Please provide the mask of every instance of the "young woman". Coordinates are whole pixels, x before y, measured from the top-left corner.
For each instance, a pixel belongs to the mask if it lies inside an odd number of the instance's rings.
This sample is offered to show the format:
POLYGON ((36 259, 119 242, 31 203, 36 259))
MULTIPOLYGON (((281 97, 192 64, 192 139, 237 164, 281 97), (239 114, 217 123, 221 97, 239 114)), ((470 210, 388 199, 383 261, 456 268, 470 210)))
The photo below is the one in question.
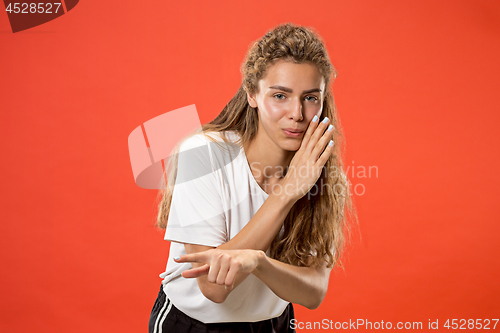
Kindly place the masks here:
POLYGON ((201 132, 190 136, 180 144, 175 158, 170 160, 167 177, 169 186, 161 193, 157 225, 166 229, 165 239, 171 241, 170 253, 159 294, 152 310, 149 326, 149 332, 293 332, 289 321, 294 318, 292 303, 297 303, 313 310, 320 305, 327 291, 330 271, 336 265, 340 265, 340 256, 349 227, 347 216, 356 218, 347 179, 343 171, 341 149, 343 137, 331 90, 332 81, 337 75, 319 35, 307 28, 286 23, 270 31, 251 47, 242 66, 243 82, 235 96, 212 122, 202 126, 201 132))

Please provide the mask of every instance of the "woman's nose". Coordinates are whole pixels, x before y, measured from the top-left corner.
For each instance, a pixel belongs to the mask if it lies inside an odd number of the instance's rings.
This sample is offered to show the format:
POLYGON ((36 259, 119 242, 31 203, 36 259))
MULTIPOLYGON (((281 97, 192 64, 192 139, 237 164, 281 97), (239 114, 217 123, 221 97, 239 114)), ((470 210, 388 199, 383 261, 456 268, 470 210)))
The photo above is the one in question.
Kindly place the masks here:
POLYGON ((290 116, 292 118, 296 121, 299 121, 303 119, 302 108, 302 104, 300 100, 295 102, 291 105, 290 116))

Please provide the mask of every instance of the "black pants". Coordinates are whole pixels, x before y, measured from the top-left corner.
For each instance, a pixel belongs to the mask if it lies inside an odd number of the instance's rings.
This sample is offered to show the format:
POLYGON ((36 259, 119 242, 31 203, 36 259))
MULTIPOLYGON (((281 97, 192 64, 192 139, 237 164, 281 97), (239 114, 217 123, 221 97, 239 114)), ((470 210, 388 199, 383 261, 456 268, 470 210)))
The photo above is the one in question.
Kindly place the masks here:
POLYGON ((263 321, 255 322, 241 322, 219 323, 213 323, 205 324, 188 316, 174 306, 166 296, 161 286, 152 310, 149 322, 149 333, 186 333, 190 332, 195 333, 263 333, 285 333, 295 332, 295 330, 290 328, 290 320, 294 319, 294 311, 291 302, 287 307, 281 316, 263 321))

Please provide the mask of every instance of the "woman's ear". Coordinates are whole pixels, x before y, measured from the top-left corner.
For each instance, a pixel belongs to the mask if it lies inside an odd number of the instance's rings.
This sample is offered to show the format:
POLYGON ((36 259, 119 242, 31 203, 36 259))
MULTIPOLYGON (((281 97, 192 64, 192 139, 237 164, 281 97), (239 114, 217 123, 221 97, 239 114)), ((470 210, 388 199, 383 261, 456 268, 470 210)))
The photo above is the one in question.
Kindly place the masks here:
POLYGON ((255 101, 255 96, 252 95, 247 92, 247 99, 249 104, 252 108, 256 108, 257 106, 256 99, 255 101))

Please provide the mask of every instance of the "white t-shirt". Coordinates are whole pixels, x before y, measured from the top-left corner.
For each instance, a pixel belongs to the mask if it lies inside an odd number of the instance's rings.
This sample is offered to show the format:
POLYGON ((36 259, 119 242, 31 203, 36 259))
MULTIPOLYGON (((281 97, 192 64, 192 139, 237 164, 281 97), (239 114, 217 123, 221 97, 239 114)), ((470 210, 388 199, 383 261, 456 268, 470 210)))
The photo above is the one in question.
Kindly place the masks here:
POLYGON ((215 303, 206 298, 200 291, 196 278, 185 279, 181 276, 181 272, 192 267, 190 263, 176 263, 172 259, 186 253, 183 243, 195 244, 216 247, 232 239, 250 220, 269 196, 259 185, 252 174, 243 147, 233 142, 240 137, 236 131, 226 131, 226 138, 234 143, 225 143, 218 133, 211 131, 209 135, 221 143, 223 149, 201 133, 194 135, 183 142, 179 151, 177 178, 173 193, 171 208, 168 219, 165 240, 171 241, 170 251, 166 271, 159 276, 163 279, 164 291, 176 307, 189 316, 205 323, 224 322, 254 322, 273 318, 281 315, 289 303, 275 295, 264 283, 251 274, 231 292, 223 303, 215 303))

